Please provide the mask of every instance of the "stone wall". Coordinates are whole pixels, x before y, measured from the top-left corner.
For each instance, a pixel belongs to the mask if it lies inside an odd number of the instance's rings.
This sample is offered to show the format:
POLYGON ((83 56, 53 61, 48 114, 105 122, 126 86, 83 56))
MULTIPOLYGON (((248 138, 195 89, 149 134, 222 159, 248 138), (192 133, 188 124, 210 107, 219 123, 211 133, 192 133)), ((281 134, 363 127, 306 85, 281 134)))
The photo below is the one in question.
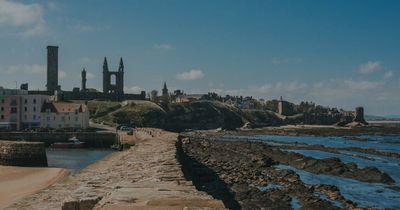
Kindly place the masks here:
POLYGON ((45 144, 40 142, 26 142, 10 141, 6 141, 0 140, 0 165, 15 166, 20 166, 43 167, 47 167, 47 158, 45 148, 45 144))
POLYGON ((81 141, 85 142, 87 147, 94 148, 111 148, 109 147, 117 142, 117 138, 115 133, 108 133, 86 132, 78 132, 80 133, 72 132, 61 132, 57 133, 37 132, 0 132, 0 139, 5 139, 13 141, 20 141, 22 140, 30 142, 43 142, 47 146, 53 143, 58 142, 68 142, 68 139, 75 136, 81 141))

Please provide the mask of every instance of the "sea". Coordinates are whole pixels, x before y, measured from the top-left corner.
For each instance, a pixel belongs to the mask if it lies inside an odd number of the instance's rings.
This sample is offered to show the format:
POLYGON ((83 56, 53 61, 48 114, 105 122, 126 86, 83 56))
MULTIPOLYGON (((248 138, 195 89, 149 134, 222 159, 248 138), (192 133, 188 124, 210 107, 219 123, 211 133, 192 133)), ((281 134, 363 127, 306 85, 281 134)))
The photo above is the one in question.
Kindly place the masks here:
POLYGON ((389 208, 396 209, 400 209, 400 158, 394 157, 356 152, 347 150, 348 148, 353 147, 368 149, 374 149, 378 151, 394 153, 400 154, 400 135, 361 135, 348 137, 344 136, 331 136, 327 137, 313 136, 294 136, 260 135, 254 136, 225 136, 225 138, 246 139, 250 139, 260 140, 273 146, 301 143, 309 145, 323 145, 326 147, 336 148, 339 153, 334 153, 316 150, 298 149, 292 149, 287 151, 319 159, 334 157, 338 158, 345 163, 353 162, 357 164, 359 168, 370 167, 375 167, 391 176, 395 181, 395 185, 389 185, 377 183, 370 183, 358 181, 353 179, 340 177, 324 174, 315 174, 286 165, 276 165, 277 170, 288 169, 295 171, 305 184, 325 184, 334 185, 338 187, 341 193, 345 198, 357 203, 359 207, 381 209, 389 208))

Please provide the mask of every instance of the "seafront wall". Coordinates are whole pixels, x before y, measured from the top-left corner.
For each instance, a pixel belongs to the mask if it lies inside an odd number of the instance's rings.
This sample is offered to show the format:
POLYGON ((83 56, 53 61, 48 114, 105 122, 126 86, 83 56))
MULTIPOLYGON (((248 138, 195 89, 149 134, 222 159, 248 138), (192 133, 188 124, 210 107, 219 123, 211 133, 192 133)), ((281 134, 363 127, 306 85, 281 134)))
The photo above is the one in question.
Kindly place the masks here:
POLYGON ((47 166, 47 158, 45 148, 45 144, 41 142, 28 142, 6 141, 0 141, 0 165, 13 166, 26 166, 39 167, 43 167, 47 166))
POLYGON ((0 139, 6 139, 12 141, 22 141, 20 140, 31 142, 43 142, 47 146, 53 143, 58 142, 67 142, 69 138, 75 136, 81 141, 85 142, 88 147, 95 148, 108 148, 116 142, 117 138, 115 133, 107 133, 85 132, 68 132, 58 133, 36 132, 0 132, 0 139))

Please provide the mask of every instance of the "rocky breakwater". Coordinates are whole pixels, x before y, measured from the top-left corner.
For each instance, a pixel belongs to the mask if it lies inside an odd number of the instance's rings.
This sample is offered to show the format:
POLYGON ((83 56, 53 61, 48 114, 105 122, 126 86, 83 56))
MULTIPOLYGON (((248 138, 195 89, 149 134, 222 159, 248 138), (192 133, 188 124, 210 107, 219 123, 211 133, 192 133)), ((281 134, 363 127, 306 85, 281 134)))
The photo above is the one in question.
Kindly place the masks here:
POLYGON ((205 137, 197 135, 180 136, 180 155, 186 177, 194 183, 199 190, 205 191, 217 198, 223 200, 226 206, 231 209, 291 209, 296 207, 303 209, 358 209, 357 204, 343 197, 336 186, 320 184, 307 184, 302 181, 297 173, 292 170, 276 168, 279 164, 283 164, 309 171, 346 177, 367 182, 393 183, 392 179, 386 174, 374 168, 359 169, 355 164, 345 164, 336 159, 319 160, 305 157, 294 153, 286 152, 259 142, 209 140, 205 137))
POLYGON ((0 165, 13 166, 21 166, 42 167, 47 166, 47 158, 45 148, 45 144, 40 142, 26 142, 10 141, 6 141, 0 140, 0 165))
POLYGON ((154 129, 137 129, 134 134, 138 139, 134 146, 127 150, 115 153, 103 159, 73 175, 66 180, 36 194, 25 198, 7 209, 61 209, 65 210, 108 209, 200 209, 225 209, 223 203, 204 192, 198 191, 191 182, 186 180, 181 170, 181 166, 176 157, 176 148, 177 134, 154 129))

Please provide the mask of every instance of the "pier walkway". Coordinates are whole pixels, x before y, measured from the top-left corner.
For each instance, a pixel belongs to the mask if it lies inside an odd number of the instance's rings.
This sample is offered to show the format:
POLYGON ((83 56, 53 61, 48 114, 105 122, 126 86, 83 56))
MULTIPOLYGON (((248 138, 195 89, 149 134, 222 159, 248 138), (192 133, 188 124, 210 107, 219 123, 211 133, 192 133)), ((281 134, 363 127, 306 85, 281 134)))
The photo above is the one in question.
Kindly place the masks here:
POLYGON ((61 209, 65 210, 90 209, 115 209, 132 210, 139 209, 150 210, 207 209, 225 209, 222 201, 214 199, 205 193, 197 190, 190 181, 186 181, 181 170, 181 166, 176 157, 176 146, 177 134, 154 129, 138 129, 135 135, 138 139, 134 147, 122 152, 117 152, 103 159, 58 183, 33 195, 23 198, 18 202, 8 207, 8 209, 61 209))

